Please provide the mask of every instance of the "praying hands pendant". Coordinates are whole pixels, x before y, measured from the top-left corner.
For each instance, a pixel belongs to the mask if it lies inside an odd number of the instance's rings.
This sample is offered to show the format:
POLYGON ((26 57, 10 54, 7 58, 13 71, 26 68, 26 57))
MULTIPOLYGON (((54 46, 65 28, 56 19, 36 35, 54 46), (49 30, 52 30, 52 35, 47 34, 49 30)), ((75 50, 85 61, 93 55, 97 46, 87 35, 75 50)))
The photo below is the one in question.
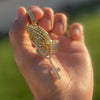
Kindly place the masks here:
POLYGON ((51 57, 52 57, 52 53, 56 53, 57 49, 58 51, 59 41, 57 40, 51 40, 51 38, 49 36, 48 32, 46 31, 41 27, 36 24, 36 21, 34 16, 31 10, 30 11, 29 9, 28 14, 31 20, 32 24, 33 25, 29 25, 25 26, 27 27, 27 32, 29 33, 29 37, 30 39, 36 47, 37 49, 37 54, 41 57, 43 57, 49 60, 51 65, 51 69, 53 69, 49 72, 52 74, 57 78, 55 79, 60 79, 59 73, 58 73, 60 70, 60 68, 56 68, 52 62, 51 57))

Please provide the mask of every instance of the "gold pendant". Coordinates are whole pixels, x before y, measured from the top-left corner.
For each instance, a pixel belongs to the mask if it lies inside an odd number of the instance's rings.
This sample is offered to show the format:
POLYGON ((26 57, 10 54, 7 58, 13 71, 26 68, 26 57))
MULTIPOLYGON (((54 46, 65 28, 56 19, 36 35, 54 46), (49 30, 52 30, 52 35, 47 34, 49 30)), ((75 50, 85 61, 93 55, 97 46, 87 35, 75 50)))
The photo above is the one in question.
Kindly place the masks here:
POLYGON ((48 32, 46 31, 41 27, 36 24, 36 21, 34 16, 31 10, 30 11, 29 9, 28 14, 32 22, 32 25, 28 25, 26 26, 27 28, 27 32, 29 33, 29 37, 30 39, 37 48, 37 54, 41 57, 43 57, 49 60, 50 61, 52 70, 49 72, 52 74, 55 76, 56 76, 57 79, 61 79, 60 78, 58 71, 60 71, 60 68, 56 68, 53 64, 51 60, 52 54, 52 53, 56 53, 56 52, 58 49, 59 44, 59 40, 51 40, 51 38, 49 36, 48 32))

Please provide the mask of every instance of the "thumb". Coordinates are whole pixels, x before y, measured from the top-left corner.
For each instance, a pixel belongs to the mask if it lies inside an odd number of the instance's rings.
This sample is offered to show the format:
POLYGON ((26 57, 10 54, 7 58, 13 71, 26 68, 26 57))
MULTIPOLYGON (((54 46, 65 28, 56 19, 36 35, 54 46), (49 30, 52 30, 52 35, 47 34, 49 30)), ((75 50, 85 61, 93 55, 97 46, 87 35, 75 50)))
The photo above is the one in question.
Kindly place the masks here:
POLYGON ((18 65, 21 64, 25 63, 26 61, 26 63, 32 60, 33 60, 33 59, 35 56, 35 48, 32 47, 32 43, 29 38, 28 35, 27 31, 26 30, 26 26, 29 22, 27 13, 25 8, 23 7, 19 7, 17 11, 16 18, 16 19, 11 28, 9 32, 9 36, 11 41, 12 46, 14 50, 14 51, 16 62, 18 65))
POLYGON ((17 11, 16 18, 16 19, 11 28, 9 32, 9 36, 13 47, 14 49, 14 51, 16 51, 20 49, 25 48, 27 47, 28 46, 26 45, 31 46, 31 41, 29 39, 28 35, 26 31, 26 26, 28 23, 28 19, 26 9, 23 7, 19 7, 17 11))
POLYGON ((20 7, 17 9, 16 16, 16 20, 19 20, 23 19, 24 15, 26 15, 26 9, 24 7, 20 7))

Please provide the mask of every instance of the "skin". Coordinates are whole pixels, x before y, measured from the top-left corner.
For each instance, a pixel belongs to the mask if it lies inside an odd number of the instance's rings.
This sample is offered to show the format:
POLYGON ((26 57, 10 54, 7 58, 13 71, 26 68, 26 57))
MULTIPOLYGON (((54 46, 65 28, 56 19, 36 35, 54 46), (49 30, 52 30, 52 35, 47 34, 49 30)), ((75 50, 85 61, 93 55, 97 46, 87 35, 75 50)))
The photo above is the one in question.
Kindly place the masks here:
POLYGON ((35 46, 33 45, 28 36, 28 34, 26 30, 26 25, 31 24, 25 8, 23 7, 19 7, 17 11, 16 20, 12 26, 9 32, 9 36, 14 50, 15 58, 17 64, 27 83, 35 99, 36 100, 92 100, 93 90, 93 72, 91 60, 87 49, 84 40, 84 36, 83 27, 80 23, 75 23, 70 26, 70 36, 68 37, 66 36, 67 20, 67 16, 62 13, 58 13, 54 14, 54 12, 51 8, 47 7, 46 7, 42 9, 37 6, 33 6, 28 9, 28 10, 32 10, 37 21, 37 24, 44 28, 49 34, 51 38, 52 39, 56 39, 60 40, 59 49, 56 54, 53 54, 52 59, 53 62, 55 66, 60 68, 61 70, 59 74, 61 78, 60 80, 56 80, 54 76, 50 74, 50 64, 48 60, 44 58, 42 58, 37 55, 35 46))

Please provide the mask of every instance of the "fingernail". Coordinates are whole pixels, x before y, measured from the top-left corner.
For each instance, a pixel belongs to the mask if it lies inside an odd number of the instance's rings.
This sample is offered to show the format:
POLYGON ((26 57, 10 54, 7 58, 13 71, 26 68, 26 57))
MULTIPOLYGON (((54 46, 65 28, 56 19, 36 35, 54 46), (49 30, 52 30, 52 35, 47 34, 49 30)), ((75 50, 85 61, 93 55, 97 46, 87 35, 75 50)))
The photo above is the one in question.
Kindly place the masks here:
POLYGON ((49 29, 51 29, 52 26, 51 21, 51 20, 44 18, 44 21, 43 19, 45 26, 47 22, 47 24, 49 29))
POLYGON ((80 31, 77 27, 76 29, 73 29, 72 34, 71 34, 74 39, 78 39, 80 36, 80 31))
POLYGON ((21 7, 17 9, 16 18, 16 19, 20 19, 22 17, 23 13, 21 7))
POLYGON ((78 37, 80 34, 80 30, 79 29, 75 29, 74 31, 78 37))
POLYGON ((60 31, 58 32, 61 33, 63 32, 63 25, 61 23, 57 23, 55 26, 56 29, 60 31))

